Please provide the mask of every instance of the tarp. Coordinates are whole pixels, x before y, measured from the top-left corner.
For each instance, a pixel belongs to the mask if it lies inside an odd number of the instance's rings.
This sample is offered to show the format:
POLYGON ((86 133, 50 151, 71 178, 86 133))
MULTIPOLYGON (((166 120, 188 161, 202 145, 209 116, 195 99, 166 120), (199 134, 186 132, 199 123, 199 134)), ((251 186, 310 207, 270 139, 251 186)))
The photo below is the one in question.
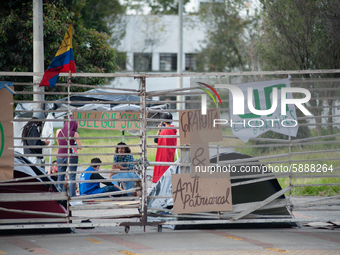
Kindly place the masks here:
MULTIPOLYGON (((70 96, 70 111, 79 110, 110 110, 114 111, 127 110, 134 110, 138 111, 140 108, 139 104, 133 103, 120 103, 123 102, 140 102, 140 97, 132 95, 125 94, 117 95, 111 95, 118 92, 115 90, 109 90, 93 89, 83 93, 82 95, 78 95, 70 96), (114 101, 107 104, 96 104, 95 101, 114 101), (80 101, 86 101, 83 103, 75 103, 80 101), (90 95, 90 93, 94 94, 96 95, 90 95)), ((57 99, 58 103, 45 103, 45 110, 53 111, 54 110, 65 110, 65 112, 61 112, 55 113, 55 119, 65 115, 68 109, 68 105, 67 103, 68 99, 66 96, 65 98, 58 100, 57 99)), ((149 109, 168 109, 170 105, 166 104, 161 105, 151 100, 147 99, 146 107, 149 109)), ((33 111, 33 103, 19 103, 16 108, 16 111, 33 111)), ((22 117, 32 117, 32 112, 17 112, 15 116, 22 117)), ((150 113, 148 117, 158 118, 160 116, 156 113, 150 113)))
MULTIPOLYGON (((117 90, 111 90, 93 89, 83 93, 82 95, 71 96, 70 99, 71 102, 70 107, 71 111, 79 110, 86 111, 104 111, 108 110, 115 111, 140 111, 140 105, 134 103, 128 104, 120 102, 140 102, 140 97, 132 95, 120 94, 122 95, 112 95, 112 93, 117 93, 117 90), (97 101, 114 101, 114 103, 102 104, 94 103, 97 101), (83 103, 71 103, 74 102, 78 102, 80 101, 86 101, 83 103), (96 95, 89 95, 90 93, 96 95)), ((56 112, 52 114, 48 115, 47 119, 55 118, 56 119, 61 118, 66 115, 68 110, 67 97, 57 100, 61 103, 45 103, 45 110, 48 110, 52 112, 55 110, 65 110, 65 112, 56 112)), ((31 118, 33 114, 33 103, 19 103, 16 107, 16 114, 15 119, 26 118, 31 118)), ((147 118, 159 118, 160 114, 157 110, 164 110, 169 108, 169 104, 157 104, 154 101, 147 99, 147 109, 156 110, 156 112, 149 112, 147 118)), ((53 122, 45 122, 44 128, 42 132, 42 137, 47 137, 51 133, 50 147, 54 144, 53 139, 53 122)), ((18 122, 14 122, 14 137, 21 137, 22 128, 27 122, 18 122)), ((15 138, 14 145, 17 146, 22 146, 21 140, 15 138)), ((128 130, 128 132, 134 135, 141 133, 137 130, 128 130)), ((15 151, 23 154, 23 148, 16 148, 15 151)), ((156 122, 153 122, 148 125, 153 126, 160 124, 156 122)))
MULTIPOLYGON (((30 166, 14 166, 14 178, 35 177, 35 178, 27 180, 19 180, 15 181, 16 185, 3 185, 7 183, 3 183, 0 187, 0 196, 7 193, 25 193, 60 192, 59 188, 53 183, 54 181, 49 177, 39 177, 39 175, 43 175, 45 174, 43 169, 37 166, 30 166), (21 185, 25 182, 46 182, 46 185, 21 185)), ((67 201, 23 201, 21 202, 0 202, 0 207, 2 208, 20 210, 36 211, 40 212, 67 213, 64 206, 67 201)), ((18 213, 2 211, 0 214, 0 219, 11 219, 34 218, 45 218, 48 216, 41 216, 32 214, 18 213)), ((18 153, 15 153, 15 164, 32 164, 29 160, 18 153)), ((8 179, 8 183, 12 183, 14 182, 8 179)))
MULTIPOLYGON (((54 144, 54 140, 53 123, 55 122, 50 121, 46 121, 43 127, 43 129, 41 133, 41 137, 51 137, 47 140, 51 143, 49 145, 44 147, 43 150, 43 154, 52 154, 52 150, 51 146, 55 145, 54 144)), ((14 137, 21 137, 22 135, 22 130, 24 126, 27 122, 19 121, 13 121, 13 125, 14 137)), ((24 155, 23 148, 19 148, 16 146, 23 146, 22 140, 20 139, 14 139, 14 144, 15 148, 14 151, 19 153, 24 155)), ((51 113, 47 116, 46 120, 53 119, 54 119, 53 114, 51 113)), ((49 169, 51 168, 49 166, 47 170, 46 168, 46 173, 50 173, 49 169)), ((51 164, 51 161, 52 157, 49 157, 49 159, 48 163, 51 164)), ((20 119, 22 118, 17 116, 13 119, 20 119)))

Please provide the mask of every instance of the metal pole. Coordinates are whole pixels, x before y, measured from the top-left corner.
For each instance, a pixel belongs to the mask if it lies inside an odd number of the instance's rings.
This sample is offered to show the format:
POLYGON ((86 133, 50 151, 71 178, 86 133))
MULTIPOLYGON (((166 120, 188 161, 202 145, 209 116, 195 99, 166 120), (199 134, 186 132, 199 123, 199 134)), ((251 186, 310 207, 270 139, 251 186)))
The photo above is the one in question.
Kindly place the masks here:
MULTIPOLYGON (((183 0, 179 0, 178 7, 178 39, 178 46, 177 67, 177 72, 178 74, 182 74, 183 59, 183 0)), ((186 163, 190 162, 190 149, 186 148, 187 149, 180 149, 180 163, 186 163)), ((190 167, 186 167, 182 166, 180 168, 180 173, 190 173, 190 167)), ((182 83, 183 79, 182 77, 178 77, 178 81, 177 86, 179 89, 183 88, 183 84, 182 83)), ((185 107, 183 107, 184 103, 177 103, 177 110, 184 110, 185 107)), ((180 95, 178 96, 177 97, 177 101, 183 101, 184 96, 180 95)), ((179 112, 178 115, 179 117, 179 112)))
MULTIPOLYGON (((43 0, 33 0, 33 72, 44 72, 44 52, 43 31, 43 0)), ((40 76, 33 76, 33 92, 44 92, 44 87, 39 87, 42 77, 40 76)), ((40 102, 44 101, 44 94, 33 94, 33 102, 40 102)), ((33 103, 33 111, 44 110, 44 103, 33 103)))
POLYGON ((144 229, 144 233, 147 222, 147 187, 146 183, 147 159, 147 153, 146 142, 147 144, 146 135, 147 137, 146 130, 147 123, 146 120, 146 92, 145 77, 141 77, 141 90, 140 92, 141 110, 140 114, 141 122, 140 126, 141 130, 141 145, 142 155, 141 153, 142 169, 141 179, 142 189, 142 197, 141 206, 142 218, 142 222, 144 229))
POLYGON ((70 105, 71 104, 70 95, 71 79, 72 75, 71 70, 69 70, 68 84, 67 88, 68 96, 68 102, 67 121, 68 126, 67 143, 67 158, 68 156, 67 165, 67 169, 65 173, 65 177, 67 177, 66 187, 67 201, 67 212, 68 217, 67 219, 69 223, 70 221, 70 217, 69 219, 70 212, 70 208, 69 204, 71 196, 70 187, 70 175, 69 177, 70 169, 70 147, 71 149, 70 142, 70 113, 71 115, 70 105))
MULTIPOLYGON (((291 169, 291 149, 292 145, 291 141, 291 137, 290 135, 288 136, 289 142, 289 169, 291 169)), ((292 186, 292 174, 293 173, 289 172, 289 186, 292 186)), ((290 192, 289 198, 291 203, 292 193, 292 189, 288 192, 290 192)), ((291 206, 290 209, 292 209, 291 206)))
MULTIPOLYGON (((178 7, 178 14, 179 18, 178 23, 179 21, 178 28, 178 46, 177 65, 177 73, 180 74, 182 73, 183 59, 183 0, 179 0, 178 7)), ((178 77, 177 86, 180 90, 183 86, 182 82, 183 80, 183 78, 182 77, 178 77)), ((183 103, 177 103, 177 110, 180 110, 184 108, 183 106, 182 108, 183 103)), ((179 95, 178 97, 177 95, 177 101, 182 101, 183 96, 179 95)))

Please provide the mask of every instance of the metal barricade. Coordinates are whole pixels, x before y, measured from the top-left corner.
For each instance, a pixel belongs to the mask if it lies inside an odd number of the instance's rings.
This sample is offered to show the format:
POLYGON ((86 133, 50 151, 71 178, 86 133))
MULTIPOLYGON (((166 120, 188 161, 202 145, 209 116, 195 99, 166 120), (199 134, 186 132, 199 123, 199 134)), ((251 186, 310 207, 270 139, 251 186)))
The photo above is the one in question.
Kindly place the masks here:
MULTIPOLYGON (((57 165, 68 167, 65 173, 68 178, 64 181, 52 181, 51 176, 63 175, 50 173, 51 159, 58 156, 57 149, 67 148, 67 156, 72 156, 69 150, 76 146, 70 145, 71 135, 66 135, 68 142, 67 146, 52 145, 42 155, 48 160, 43 164, 35 164, 25 161, 17 161, 13 168, 31 167, 35 175, 0 181, 0 187, 10 190, 0 195, 0 203, 24 203, 28 201, 55 202, 62 205, 66 211, 58 213, 40 209, 11 209, 1 206, 0 211, 25 216, 0 220, 0 229, 91 227, 102 226, 124 226, 127 233, 130 226, 159 225, 182 225, 253 223, 270 223, 326 221, 334 221, 338 219, 332 214, 321 217, 300 217, 294 211, 323 210, 328 211, 338 208, 340 195, 338 187, 340 178, 339 169, 338 129, 337 96, 340 79, 291 79, 291 86, 310 88, 313 94, 309 109, 313 109, 314 117, 298 117, 300 127, 306 127, 306 134, 302 138, 276 137, 253 138, 246 144, 242 142, 231 133, 231 128, 227 125, 223 127, 223 141, 210 144, 210 148, 216 151, 216 165, 251 166, 255 161, 264 166, 273 166, 266 175, 256 172, 245 175, 231 176, 232 188, 241 187, 278 179, 282 189, 259 201, 234 204, 231 212, 211 212, 184 214, 174 214, 173 210, 166 207, 155 208, 148 206, 151 200, 164 199, 168 201, 172 199, 172 195, 149 195, 155 184, 151 183, 149 176, 153 166, 160 165, 178 166, 177 171, 189 166, 189 161, 167 162, 157 162, 153 160, 155 151, 162 146, 156 145, 152 139, 160 137, 155 135, 160 118, 154 118, 158 113, 167 112, 178 113, 179 109, 169 109, 163 106, 170 103, 180 105, 182 109, 189 109, 188 103, 200 103, 199 93, 193 93, 191 88, 169 89, 149 91, 146 84, 150 78, 187 77, 197 78, 211 76, 218 80, 227 77, 227 82, 231 84, 265 80, 270 76, 294 74, 311 74, 340 72, 339 70, 329 70, 301 71, 294 71, 194 74, 73 74, 84 77, 132 77, 140 80, 140 87, 136 89, 124 89, 76 84, 56 84, 66 88, 64 92, 45 92, 44 96, 62 95, 68 98, 64 102, 64 108, 40 110, 46 114, 52 112, 60 117, 64 115, 66 119, 47 119, 45 123, 70 123, 70 116, 75 112, 89 112, 85 109, 81 110, 74 104, 89 104, 87 100, 71 100, 71 96, 84 95, 92 96, 89 92, 71 92, 70 87, 85 87, 89 89, 101 88, 102 92, 92 93, 96 95, 139 96, 139 101, 120 101, 121 104, 132 104, 138 107, 133 110, 123 110, 123 112, 137 112, 141 117, 129 119, 140 123, 138 134, 132 135, 118 135, 119 129, 112 134, 105 129, 100 136, 87 132, 87 136, 80 135, 82 146, 78 152, 79 162, 75 164, 70 163, 57 165), (123 146, 116 143, 124 140, 133 152, 124 154, 135 156, 135 166, 134 171, 141 179, 115 179, 119 182, 131 181, 136 183, 135 187, 128 191, 117 191, 106 193, 69 197, 70 184, 91 183, 98 181, 93 180, 80 180, 79 177, 90 164, 90 159, 95 156, 103 159, 99 173, 106 177, 106 182, 110 182, 108 175, 113 172, 111 168, 113 156, 120 154, 113 151, 123 146), (219 155, 226 149, 232 149, 249 157, 220 161, 219 155), (176 101, 158 100, 148 101, 147 98, 165 95, 175 97, 176 101), (31 187, 31 192, 17 192, 10 187, 17 187, 19 182, 21 186, 31 187), (70 166, 77 166, 77 180, 70 180, 70 166), (269 213, 278 208, 287 210, 288 214, 284 215, 269 213), (59 192, 57 185, 65 186, 66 190, 59 192), (38 186, 47 187, 47 192, 35 188, 38 186), (308 187, 312 187, 311 196, 307 196, 308 187), (133 196, 115 196, 134 192, 133 196), (149 101, 160 107, 150 108, 149 101), (34 167, 45 166, 45 172, 34 167), (316 187, 328 187, 318 191, 316 187)), ((22 118, 15 118, 13 122, 21 125, 29 120, 34 109, 15 110, 15 114, 29 114, 22 118)), ((56 100, 32 101, 17 100, 14 104, 30 103, 61 104, 56 100)), ((125 121, 127 118, 115 118, 108 116, 95 119, 99 122, 108 121, 125 121)), ((117 101, 99 100, 91 103, 99 105, 114 105, 117 101)), ((173 146, 184 156, 190 145, 173 146)), ((29 95, 33 92, 14 90, 16 94, 29 95)), ((30 154, 15 154, 16 158, 35 156, 30 154)), ((29 146, 15 144, 14 150, 22 149, 29 146)), ((2 76, 16 76, 19 74, 0 72, 2 76)), ((14 83, 15 86, 34 86, 26 83, 14 83)), ((78 123, 89 121, 89 118, 77 118, 78 123)), ((14 135, 14 141, 22 140, 21 135, 14 135)), ((220 107, 221 111, 228 112, 230 107, 220 107)), ((228 105, 229 99, 225 97, 222 101, 228 105)), ((174 118, 173 123, 178 126, 179 120, 174 118)), ((179 135, 168 137, 179 139, 179 135)), ((42 140, 52 138, 41 136, 42 140)), ((119 173, 128 171, 115 171, 119 173)))

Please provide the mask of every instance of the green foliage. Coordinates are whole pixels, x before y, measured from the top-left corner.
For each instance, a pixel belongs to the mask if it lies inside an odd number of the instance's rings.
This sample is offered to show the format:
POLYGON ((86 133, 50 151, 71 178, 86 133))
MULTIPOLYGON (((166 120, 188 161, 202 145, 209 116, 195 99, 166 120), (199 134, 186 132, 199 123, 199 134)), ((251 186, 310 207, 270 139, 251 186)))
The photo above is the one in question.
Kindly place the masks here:
POLYGON ((250 50, 251 39, 254 35, 255 29, 258 19, 257 14, 253 17, 242 18, 239 13, 245 9, 246 0, 225 0, 223 1, 215 2, 215 1, 207 3, 206 7, 201 9, 201 17, 208 28, 207 34, 206 45, 199 53, 197 59, 197 67, 198 71, 202 71, 225 72, 237 70, 249 70, 252 65, 252 53, 250 50))
MULTIPOLYGON (((102 138, 111 136, 113 137, 122 136, 122 132, 119 130, 102 130, 88 129, 78 128, 78 132, 83 146, 100 146, 100 148, 84 148, 78 151, 79 159, 79 164, 89 164, 92 158, 97 157, 101 159, 103 163, 108 163, 113 162, 113 155, 100 155, 103 154, 111 154, 115 153, 115 148, 104 146, 112 146, 116 145, 120 142, 122 142, 122 138, 102 138), (89 137, 95 137, 95 139, 83 139, 89 137)), ((129 145, 132 153, 141 153, 140 144, 140 140, 139 136, 132 135, 126 131, 124 135, 125 139, 125 143, 129 145)), ((155 161, 156 152, 157 148, 148 148, 147 153, 147 159, 150 161, 155 161)), ((155 145, 153 138, 147 138, 147 145, 155 145)), ((147 135, 156 135, 157 130, 149 130, 147 135)), ((52 149, 52 154, 57 154, 58 149, 56 148, 52 149)), ((102 167, 104 169, 111 169, 111 165, 107 165, 102 167)), ((140 158, 140 155, 133 155, 135 159, 140 158)), ((54 135, 55 133, 58 128, 54 128, 54 135)), ((57 141, 55 139, 55 145, 57 145, 57 141)), ((53 155, 52 162, 55 158, 53 155)))
MULTIPOLYGON (((267 0, 259 0, 263 4, 262 21, 262 32, 256 44, 256 49, 258 53, 262 69, 265 70, 299 70, 322 69, 339 69, 340 65, 340 24, 339 20, 340 10, 340 2, 336 0, 279 0, 275 1, 267 0)), ((309 104, 314 107, 309 109, 314 116, 332 115, 332 109, 328 108, 328 114, 321 109, 316 108, 324 105, 333 106, 335 101, 334 97, 340 94, 338 91, 324 90, 313 92, 313 97, 309 104)), ((302 76, 305 78, 339 78, 340 74, 319 74, 309 75, 302 76)), ((324 88, 325 84, 321 82, 315 82, 307 84, 301 84, 300 87, 313 88, 324 88)), ((327 88, 337 88, 339 83, 336 82, 327 84, 327 88)), ((329 125, 328 132, 332 134, 332 125, 329 125)), ((316 118, 315 121, 321 124, 321 118, 316 118)), ((332 117, 328 117, 327 122, 332 123, 332 117)), ((317 133, 321 134, 321 125, 317 133)))
MULTIPOLYGON (((110 73, 116 71, 115 56, 115 50, 111 48, 109 44, 110 38, 105 34, 84 27, 81 20, 80 11, 84 6, 85 2, 81 0, 67 1, 50 1, 46 0, 43 2, 44 14, 44 41, 45 71, 52 61, 70 24, 73 24, 73 46, 77 72, 103 72, 110 73)), ((0 49, 0 71, 33 72, 33 10, 32 1, 12 1, 0 2, 0 28, 1 32, 0 49)), ((72 82, 77 83, 97 85, 103 84, 107 81, 102 78, 72 78, 72 82)), ((2 77, 2 80, 6 80, 28 82, 32 82, 32 77, 2 77)), ((15 99, 26 100, 31 100, 33 96, 27 95, 15 95, 15 99)), ((32 90, 32 86, 19 86, 16 90, 21 90, 28 91, 32 90)), ((61 91, 64 89, 56 86, 52 91, 61 91)), ((60 77, 58 82, 64 82, 65 78, 60 77)), ((51 91, 48 87, 45 91, 51 91)))
POLYGON ((335 69, 340 67, 340 35, 339 26, 339 22, 336 18, 339 14, 340 6, 340 2, 335 0, 326 1, 324 0, 310 0, 306 1, 294 0, 280 0, 276 1, 264 0, 259 0, 263 5, 263 11, 262 15, 263 21, 263 33, 258 44, 258 49, 263 69, 268 70, 287 70, 330 69, 335 69))
POLYGON ((109 23, 113 22, 113 18, 117 18, 117 14, 121 14, 125 13, 125 7, 117 0, 86 0, 86 4, 82 10, 81 9, 81 14, 83 22, 84 27, 94 29, 97 31, 106 33, 110 35, 112 33, 112 29, 109 23))
POLYGON ((84 7, 81 11, 81 18, 83 21, 83 26, 89 29, 93 29, 99 32, 108 34, 111 38, 110 44, 117 46, 125 34, 125 23, 122 14, 124 14, 126 10, 126 6, 120 4, 119 0, 86 0, 86 3, 84 7))
MULTIPOLYGON (((278 139, 284 140, 288 141, 288 136, 271 131, 267 131, 258 137, 259 138, 278 139)), ((299 139, 308 138, 310 135, 310 131, 307 126, 300 126, 298 130, 297 137, 291 137, 292 140, 299 139)), ((253 148, 253 152, 259 155, 272 151, 277 149, 277 147, 270 147, 272 146, 264 147, 266 146, 258 148, 253 148)), ((272 144, 272 142, 262 141, 250 141, 249 143, 253 144, 258 145, 272 144)))
MULTIPOLYGON (((306 126, 299 126, 298 132, 296 137, 291 137, 291 140, 300 139, 311 137, 311 133, 310 129, 306 126)), ((271 131, 268 131, 257 137, 260 138, 277 139, 288 140, 288 136, 271 131)), ((264 147, 266 146, 258 148, 253 148, 254 152, 260 154, 269 152, 277 149, 277 147, 264 147)), ((272 142, 262 141, 250 141, 249 143, 253 144, 258 145, 272 144, 272 142)), ((296 110, 297 117, 301 117, 304 115, 303 114, 300 110, 296 110)), ((299 124, 304 124, 307 122, 304 120, 298 120, 299 124)))
MULTIPOLYGON (((292 195, 295 196, 335 196, 340 194, 340 186, 308 186, 304 187, 295 187, 292 191, 292 195)), ((322 184, 335 183, 339 183, 340 179, 340 178, 308 178, 307 175, 305 179, 301 179, 293 180, 293 184, 322 184)), ((289 179, 287 178, 278 178, 278 180, 280 184, 283 188, 289 185, 289 179)))
MULTIPOLYGON (((178 13, 178 1, 174 0, 147 0, 147 2, 149 6, 151 9, 150 13, 153 14, 173 14, 177 15, 178 13)), ((185 6, 189 1, 190 0, 183 0, 183 6, 185 6)), ((185 8, 183 8, 183 12, 185 12, 185 8)))

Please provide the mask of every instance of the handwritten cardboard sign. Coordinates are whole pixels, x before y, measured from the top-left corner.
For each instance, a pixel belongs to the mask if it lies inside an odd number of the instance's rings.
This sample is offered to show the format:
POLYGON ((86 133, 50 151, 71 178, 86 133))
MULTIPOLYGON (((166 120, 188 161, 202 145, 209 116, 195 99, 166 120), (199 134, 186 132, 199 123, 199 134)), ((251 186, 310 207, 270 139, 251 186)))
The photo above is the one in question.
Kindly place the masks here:
POLYGON ((76 119, 84 119, 78 121, 78 128, 95 129, 99 129, 122 130, 136 130, 140 129, 140 121, 134 120, 129 121, 129 119, 140 119, 140 112, 123 112, 103 111, 85 112, 75 111, 72 116, 76 119), (127 119, 125 120, 118 120, 120 119, 127 119))
POLYGON ((202 115, 200 109, 194 110, 187 110, 179 111, 179 119, 180 141, 181 145, 198 143, 223 141, 222 134, 222 130, 221 125, 217 125, 213 128, 213 119, 220 119, 220 111, 217 107, 212 109, 207 109, 207 115, 202 115))
POLYGON ((14 88, 10 82, 0 82, 0 180, 5 180, 12 179, 13 177, 14 154, 14 150, 9 148, 13 148, 14 144, 13 135, 13 95, 10 91, 5 85, 12 86, 11 88, 14 88))
POLYGON ((230 178, 230 173, 227 167, 215 163, 215 164, 210 163, 209 149, 209 145, 208 143, 204 143, 196 144, 196 143, 190 145, 191 168, 190 175, 193 178, 230 178))
POLYGON ((206 172, 201 171, 199 171, 207 168, 207 166, 210 166, 209 148, 209 144, 207 143, 195 143, 190 145, 191 168, 191 177, 194 178, 206 177, 206 172))
POLYGON ((222 178, 191 178, 189 174, 172 174, 172 189, 173 199, 174 213, 178 214, 199 212, 222 211, 232 211, 232 205, 231 186, 230 179, 222 178))

